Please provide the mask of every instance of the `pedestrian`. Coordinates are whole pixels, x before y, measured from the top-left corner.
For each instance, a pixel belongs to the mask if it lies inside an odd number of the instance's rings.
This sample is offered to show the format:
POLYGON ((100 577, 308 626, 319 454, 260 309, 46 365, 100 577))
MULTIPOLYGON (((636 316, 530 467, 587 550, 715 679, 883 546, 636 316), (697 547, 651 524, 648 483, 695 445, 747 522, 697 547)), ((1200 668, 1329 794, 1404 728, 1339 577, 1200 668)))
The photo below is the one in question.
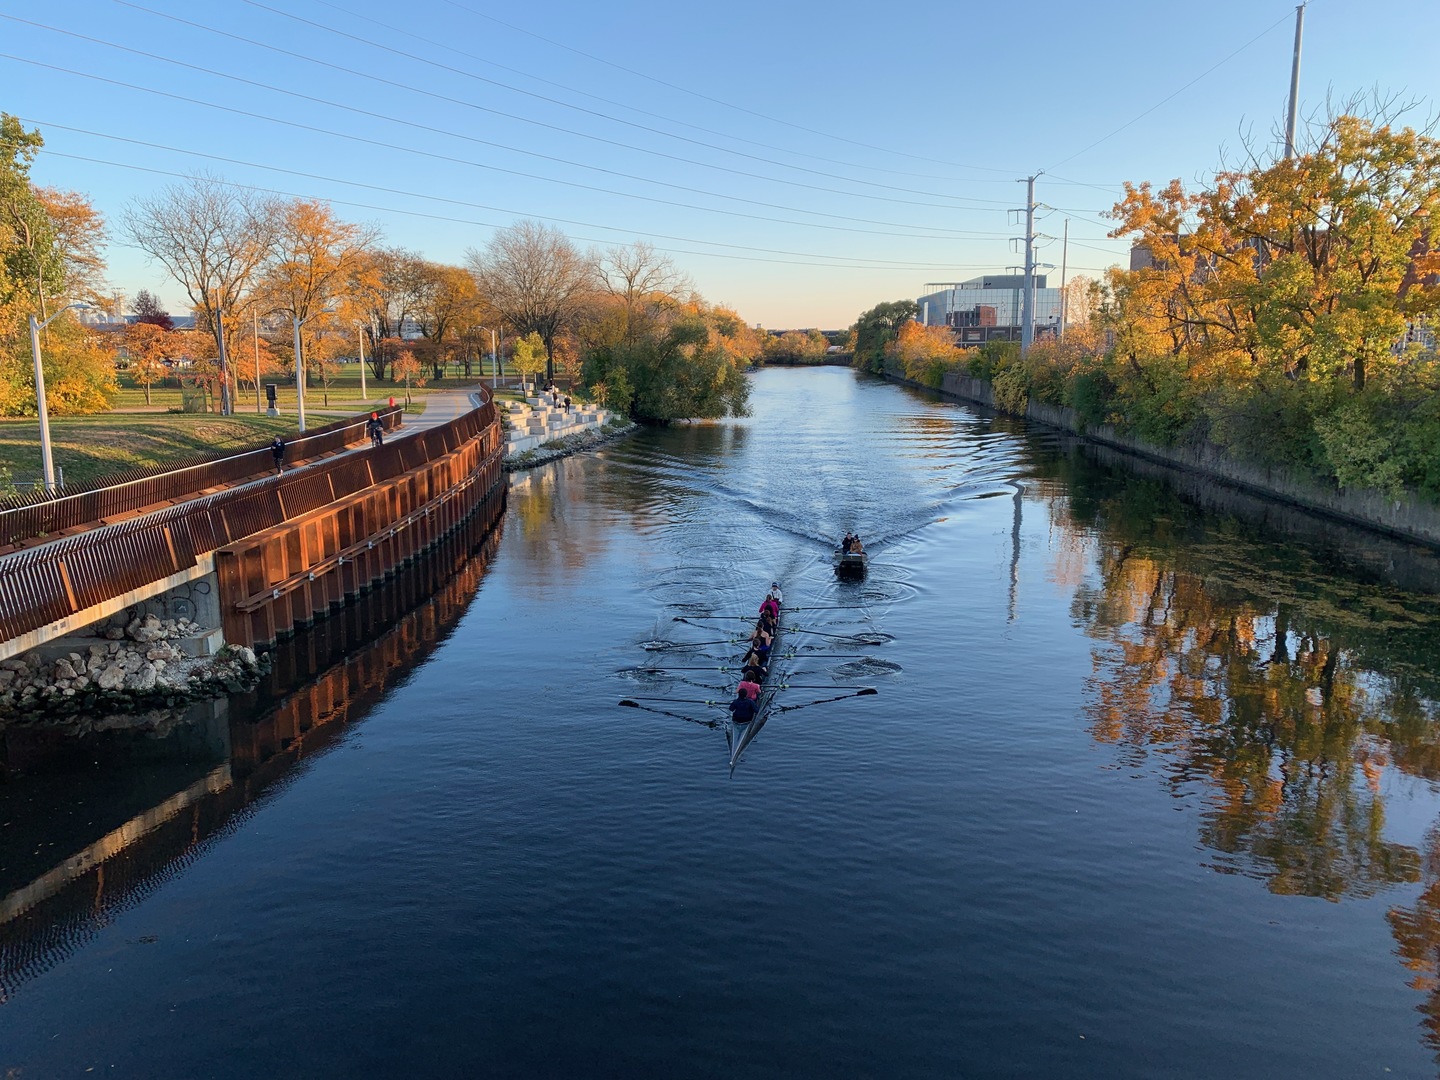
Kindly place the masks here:
POLYGON ((270 446, 271 453, 274 460, 277 474, 283 472, 284 460, 286 449, 286 444, 280 436, 276 436, 270 446))

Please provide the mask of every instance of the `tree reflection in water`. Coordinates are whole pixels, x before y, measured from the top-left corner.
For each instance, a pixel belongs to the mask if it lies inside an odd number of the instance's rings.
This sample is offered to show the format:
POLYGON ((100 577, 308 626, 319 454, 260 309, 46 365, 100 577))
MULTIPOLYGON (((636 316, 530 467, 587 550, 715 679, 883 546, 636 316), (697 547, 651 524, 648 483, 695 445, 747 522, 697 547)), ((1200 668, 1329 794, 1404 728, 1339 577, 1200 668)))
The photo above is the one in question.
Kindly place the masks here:
MULTIPOLYGON (((1331 551, 1280 542, 1233 521, 1201 527, 1198 515, 1163 486, 1142 481, 1087 492, 1078 477, 1070 499, 1051 502, 1070 544, 1093 548, 1095 570, 1075 585, 1072 614, 1094 640, 1086 710, 1094 739, 1116 748, 1120 765, 1154 767, 1177 797, 1203 798, 1200 832, 1211 869, 1262 879, 1273 893, 1341 900, 1373 896, 1397 884, 1419 882, 1422 890, 1414 905, 1393 907, 1387 916, 1413 988, 1427 995, 1421 1010, 1428 1044, 1440 1053, 1440 821, 1432 827, 1422 850, 1386 837, 1387 775, 1440 780, 1436 657, 1440 657, 1440 604, 1436 597, 1334 572, 1331 551)), ((1074 580, 1074 553, 1061 550, 1053 577, 1074 580)))

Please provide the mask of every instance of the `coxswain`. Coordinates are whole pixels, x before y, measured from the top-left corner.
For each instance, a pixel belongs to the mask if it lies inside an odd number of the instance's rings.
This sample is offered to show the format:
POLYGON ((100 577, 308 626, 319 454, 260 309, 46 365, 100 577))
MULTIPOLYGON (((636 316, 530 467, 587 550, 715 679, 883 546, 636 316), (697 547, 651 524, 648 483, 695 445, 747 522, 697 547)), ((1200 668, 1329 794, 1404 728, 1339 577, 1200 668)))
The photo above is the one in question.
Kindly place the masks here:
POLYGON ((773 597, 776 602, 777 606, 783 605, 783 594, 780 586, 778 582, 772 582, 769 595, 773 597))
POLYGON ((736 723, 748 723, 754 719, 757 708, 757 702, 741 690, 730 704, 729 709, 732 719, 736 723))

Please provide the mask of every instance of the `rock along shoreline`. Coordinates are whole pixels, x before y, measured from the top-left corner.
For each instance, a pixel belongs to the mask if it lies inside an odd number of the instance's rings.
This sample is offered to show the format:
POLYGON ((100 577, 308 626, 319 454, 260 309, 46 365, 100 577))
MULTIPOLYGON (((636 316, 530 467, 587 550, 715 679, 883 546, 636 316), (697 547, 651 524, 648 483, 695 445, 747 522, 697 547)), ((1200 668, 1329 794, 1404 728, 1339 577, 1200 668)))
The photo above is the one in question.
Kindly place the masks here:
POLYGON ((512 459, 507 459, 503 465, 505 472, 517 472, 535 468, 572 455, 597 448, 632 433, 639 428, 639 424, 627 421, 618 426, 571 435, 523 453, 512 459))
POLYGON ((146 710, 169 709, 250 689, 270 662, 246 647, 225 646, 210 656, 190 656, 176 644, 204 629, 186 619, 161 619, 149 614, 121 627, 111 627, 104 638, 73 642, 73 649, 47 661, 38 651, 0 662, 0 731, 16 726, 61 727, 76 734, 122 727, 144 727, 146 710))

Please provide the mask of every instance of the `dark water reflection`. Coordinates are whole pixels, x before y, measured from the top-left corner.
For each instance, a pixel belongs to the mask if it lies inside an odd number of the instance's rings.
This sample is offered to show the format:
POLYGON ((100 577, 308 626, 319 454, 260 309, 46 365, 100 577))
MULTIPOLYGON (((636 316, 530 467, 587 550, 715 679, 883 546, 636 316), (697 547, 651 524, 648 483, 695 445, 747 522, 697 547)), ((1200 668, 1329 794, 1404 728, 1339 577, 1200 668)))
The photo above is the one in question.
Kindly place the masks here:
POLYGON ((273 685, 148 760, 31 775, 0 789, 0 879, 13 915, 0 923, 0 1066, 28 1075, 291 1076, 378 1074, 548 1076, 1244 1076, 1433 1075, 1440 1044, 1440 848, 1437 734, 1440 580, 1434 556, 1223 491, 1171 484, 1058 437, 834 370, 762 372, 752 421, 655 431, 517 478, 499 543, 456 559, 285 651, 273 685), (784 582, 791 611, 790 704, 873 685, 880 695, 772 716, 731 778, 712 700, 732 684, 733 635, 772 577, 784 582), (828 557, 834 536, 859 529, 874 559, 864 582, 836 581, 828 557), (617 698, 661 698, 659 713, 614 708, 617 698))

